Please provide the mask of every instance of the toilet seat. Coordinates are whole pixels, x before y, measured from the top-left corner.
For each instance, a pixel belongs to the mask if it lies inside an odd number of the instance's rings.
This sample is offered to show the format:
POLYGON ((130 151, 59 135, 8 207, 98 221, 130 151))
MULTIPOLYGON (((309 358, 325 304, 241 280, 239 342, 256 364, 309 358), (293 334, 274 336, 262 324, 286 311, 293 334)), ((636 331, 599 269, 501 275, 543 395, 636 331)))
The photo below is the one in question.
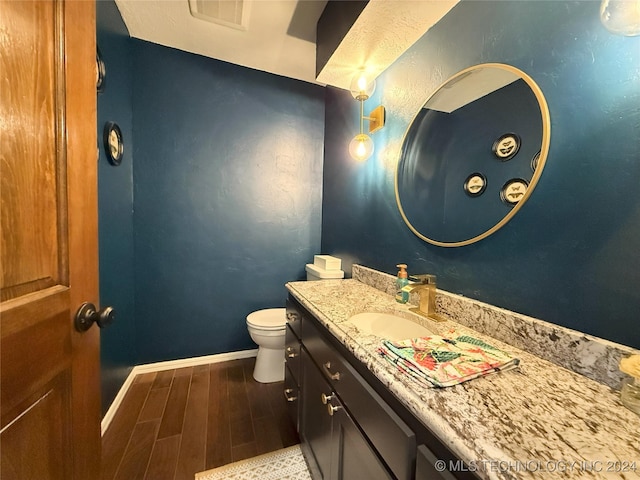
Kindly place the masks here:
POLYGON ((257 329, 270 331, 273 330, 283 330, 286 326, 286 317, 284 308, 274 308, 270 309, 259 310, 248 315, 246 320, 248 325, 257 329))

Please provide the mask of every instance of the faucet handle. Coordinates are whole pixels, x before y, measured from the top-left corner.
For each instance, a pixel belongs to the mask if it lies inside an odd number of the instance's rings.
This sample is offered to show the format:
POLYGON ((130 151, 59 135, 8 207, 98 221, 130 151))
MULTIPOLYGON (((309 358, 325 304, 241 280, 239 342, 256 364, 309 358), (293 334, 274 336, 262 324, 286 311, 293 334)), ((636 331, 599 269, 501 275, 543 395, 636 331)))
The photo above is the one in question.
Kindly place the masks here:
POLYGON ((423 284, 436 284, 436 275, 428 274, 423 274, 419 275, 410 275, 409 280, 423 284))

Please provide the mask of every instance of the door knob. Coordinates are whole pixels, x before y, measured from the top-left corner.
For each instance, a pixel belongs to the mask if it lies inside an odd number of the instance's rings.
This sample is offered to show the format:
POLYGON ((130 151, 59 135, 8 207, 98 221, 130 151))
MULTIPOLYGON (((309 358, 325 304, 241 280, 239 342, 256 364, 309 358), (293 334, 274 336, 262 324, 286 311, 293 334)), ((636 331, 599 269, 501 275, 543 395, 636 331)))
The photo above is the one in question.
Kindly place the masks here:
POLYGON ((101 329, 111 324, 115 318, 115 310, 110 306, 104 307, 98 311, 94 304, 85 301, 78 310, 75 316, 75 327, 77 331, 82 332, 87 331, 95 322, 101 329))

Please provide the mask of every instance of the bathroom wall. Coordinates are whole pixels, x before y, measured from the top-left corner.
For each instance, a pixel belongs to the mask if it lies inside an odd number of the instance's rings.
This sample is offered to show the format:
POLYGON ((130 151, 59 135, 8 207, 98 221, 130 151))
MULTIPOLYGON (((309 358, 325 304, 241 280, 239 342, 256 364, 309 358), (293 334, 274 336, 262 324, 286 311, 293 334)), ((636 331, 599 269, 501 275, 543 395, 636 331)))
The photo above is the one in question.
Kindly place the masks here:
POLYGON ((347 268, 352 261, 395 274, 395 263, 408 262, 410 273, 436 273, 440 288, 640 349, 640 334, 636 313, 640 308, 640 197, 637 193, 640 143, 640 37, 621 37, 610 34, 599 22, 599 2, 463 1, 380 76, 375 94, 365 105, 365 113, 381 103, 387 108, 387 126, 373 135, 377 152, 365 163, 357 163, 348 156, 347 145, 358 129, 358 105, 347 92, 328 87, 326 94, 325 147, 323 194, 322 251, 341 256, 347 268), (549 105, 551 120, 551 144, 547 165, 533 195, 511 222, 491 237, 469 246, 454 248, 435 247, 416 238, 403 222, 395 202, 394 172, 404 132, 423 102, 444 80, 465 67, 486 62, 508 63, 525 71, 540 85, 549 105))
POLYGON ((98 125, 99 158, 98 165, 100 301, 102 306, 111 305, 116 309, 116 321, 101 332, 101 359, 102 401, 103 413, 108 408, 135 363, 133 240, 133 167, 132 78, 131 74, 132 58, 128 33, 114 2, 97 1, 97 42, 106 66, 106 75, 103 93, 98 94, 98 125), (115 121, 123 133, 125 147, 121 165, 117 167, 108 164, 102 144, 103 128, 106 121, 115 121))
POLYGON ((320 249, 321 196, 324 126, 324 91, 322 87, 249 69, 133 39, 134 49, 133 63, 134 196, 136 335, 137 360, 142 363, 257 348, 246 331, 245 316, 256 309, 285 306, 285 282, 304 278, 304 267, 320 249))

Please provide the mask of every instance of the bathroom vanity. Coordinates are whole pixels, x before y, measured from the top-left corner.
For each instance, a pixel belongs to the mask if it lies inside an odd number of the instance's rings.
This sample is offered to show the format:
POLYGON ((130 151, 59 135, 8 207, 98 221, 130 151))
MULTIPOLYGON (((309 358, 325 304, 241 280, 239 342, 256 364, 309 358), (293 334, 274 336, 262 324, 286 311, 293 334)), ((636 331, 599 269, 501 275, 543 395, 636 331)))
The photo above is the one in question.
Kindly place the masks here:
POLYGON ((336 341, 313 315, 290 295, 287 304, 287 323, 285 392, 293 419, 298 426, 303 450, 314 479, 397 479, 401 480, 471 478, 478 478, 398 401, 387 393, 385 388, 341 343, 336 341), (438 459, 458 465, 461 471, 456 477, 447 472, 439 472, 435 464, 438 459))
POLYGON ((482 479, 542 478, 563 469, 563 478, 640 478, 640 418, 621 405, 617 393, 608 387, 450 320, 430 327, 434 333, 444 334, 452 329, 481 338, 521 359, 519 369, 490 375, 458 385, 441 389, 423 387, 400 373, 377 354, 380 338, 357 329, 347 320, 356 313, 370 311, 389 312, 409 318, 408 307, 396 304, 392 296, 357 280, 288 283, 285 397, 289 402, 291 415, 298 426, 304 453, 314 479, 482 479))

